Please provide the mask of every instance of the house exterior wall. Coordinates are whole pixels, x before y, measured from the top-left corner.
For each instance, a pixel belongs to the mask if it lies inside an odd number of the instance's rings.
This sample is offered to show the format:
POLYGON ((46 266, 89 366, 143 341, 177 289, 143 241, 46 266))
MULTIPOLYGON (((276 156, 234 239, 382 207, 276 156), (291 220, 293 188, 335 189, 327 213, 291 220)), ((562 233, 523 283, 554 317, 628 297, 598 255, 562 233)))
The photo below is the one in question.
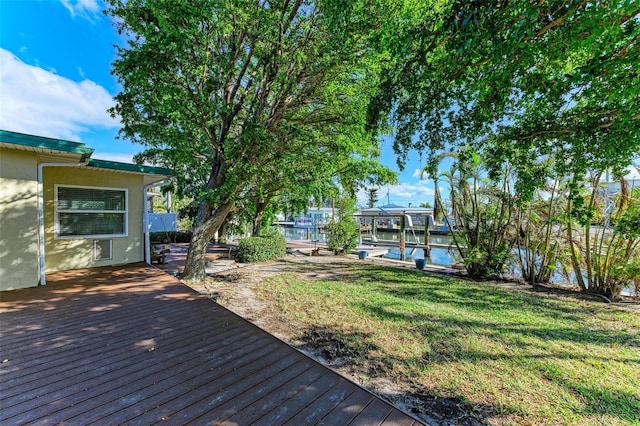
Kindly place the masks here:
POLYGON ((126 173, 120 173, 93 168, 49 167, 45 167, 43 171, 45 243, 45 265, 46 271, 53 271, 102 266, 139 262, 144 260, 143 226, 142 222, 144 206, 143 195, 143 188, 144 184, 142 176, 126 173), (128 189, 127 217, 128 223, 127 236, 98 238, 112 240, 112 259, 104 260, 94 260, 94 237, 56 238, 54 234, 55 213, 54 209, 55 195, 55 185, 70 185, 92 187, 117 188, 124 188, 128 189))
POLYGON ((39 280, 38 257, 38 226, 37 203, 37 155, 31 152, 10 150, 0 148, 0 291, 5 290, 35 286, 39 280))

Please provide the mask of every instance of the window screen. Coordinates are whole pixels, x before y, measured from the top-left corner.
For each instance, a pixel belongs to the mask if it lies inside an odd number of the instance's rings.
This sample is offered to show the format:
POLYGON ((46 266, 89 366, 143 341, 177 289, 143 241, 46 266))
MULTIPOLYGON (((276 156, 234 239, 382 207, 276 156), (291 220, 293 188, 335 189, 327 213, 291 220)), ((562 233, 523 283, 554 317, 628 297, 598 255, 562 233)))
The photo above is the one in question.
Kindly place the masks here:
POLYGON ((123 236, 127 234, 127 189, 116 189, 57 186, 56 203, 56 233, 59 237, 82 236, 123 236))

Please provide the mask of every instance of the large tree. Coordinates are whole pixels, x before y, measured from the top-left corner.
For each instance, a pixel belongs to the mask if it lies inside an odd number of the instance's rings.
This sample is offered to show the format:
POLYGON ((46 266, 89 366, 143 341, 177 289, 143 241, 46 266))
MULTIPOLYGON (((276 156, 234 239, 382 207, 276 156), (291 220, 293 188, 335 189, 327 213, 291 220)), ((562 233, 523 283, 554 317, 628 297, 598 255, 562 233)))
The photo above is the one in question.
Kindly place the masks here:
MULTIPOLYGON (((127 36, 127 46, 120 48, 112 68, 122 86, 112 113, 122 118, 122 136, 148 146, 140 158, 159 162, 177 170, 179 188, 188 189, 198 202, 198 210, 184 273, 186 279, 197 280, 205 278, 205 246, 224 222, 251 194, 260 198, 270 187, 260 177, 301 171, 310 148, 337 162, 368 158, 377 148, 376 140, 364 134, 363 106, 377 79, 377 68, 373 51, 367 50, 361 36, 367 11, 350 2, 297 0, 195 0, 190 2, 129 0, 107 0, 119 31, 127 36), (344 17, 352 22, 348 28, 339 24, 344 17)), ((325 164, 309 164, 313 171, 325 164)), ((290 176, 282 181, 287 184, 295 180, 290 176)))
POLYGON ((381 28, 380 48, 387 51, 391 58, 377 97, 370 110, 372 122, 385 119, 391 111, 396 129, 395 147, 402 162, 412 148, 427 153, 435 166, 438 154, 444 150, 454 151, 463 146, 471 146, 482 152, 490 171, 497 172, 507 162, 516 168, 518 193, 527 198, 550 175, 585 177, 588 169, 602 170, 627 166, 640 149, 640 45, 640 6, 629 0, 608 1, 455 0, 448 2, 418 0, 410 6, 395 6, 397 28, 381 28))

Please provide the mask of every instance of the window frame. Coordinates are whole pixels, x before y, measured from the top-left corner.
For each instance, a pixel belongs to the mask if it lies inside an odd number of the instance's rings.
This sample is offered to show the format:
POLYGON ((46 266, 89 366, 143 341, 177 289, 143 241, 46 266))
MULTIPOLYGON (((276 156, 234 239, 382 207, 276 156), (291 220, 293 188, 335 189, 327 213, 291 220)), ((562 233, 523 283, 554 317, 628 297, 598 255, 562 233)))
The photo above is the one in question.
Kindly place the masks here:
POLYGON ((128 237, 128 227, 129 207, 128 188, 101 187, 97 186, 54 184, 54 239, 90 239, 103 238, 128 237), (59 188, 76 188, 88 190, 113 191, 124 192, 124 196, 125 210, 93 210, 59 209, 59 188), (123 227, 123 233, 109 234, 92 234, 82 235, 78 234, 72 235, 60 235, 60 213, 73 214, 73 213, 86 214, 121 214, 124 216, 123 227))

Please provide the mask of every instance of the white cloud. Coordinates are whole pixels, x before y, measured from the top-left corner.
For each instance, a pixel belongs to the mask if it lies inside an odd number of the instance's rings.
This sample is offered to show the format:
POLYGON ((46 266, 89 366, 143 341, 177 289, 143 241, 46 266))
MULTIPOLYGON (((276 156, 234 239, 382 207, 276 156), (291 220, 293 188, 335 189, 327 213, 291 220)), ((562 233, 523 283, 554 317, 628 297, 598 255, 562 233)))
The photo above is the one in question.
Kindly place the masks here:
MULTIPOLYGON (((416 183, 401 182, 401 184, 384 186, 379 188, 377 193, 378 199, 376 206, 391 203, 408 206, 410 202, 412 206, 416 206, 427 201, 432 202, 435 193, 429 181, 420 181, 416 183)), ((368 205, 368 194, 362 189, 357 193, 358 203, 362 206, 368 205)))
POLYGON ((627 169, 628 173, 624 177, 625 179, 630 180, 640 180, 640 167, 634 166, 629 166, 627 169))
MULTIPOLYGON (((422 169, 415 169, 412 175, 413 179, 414 178, 420 179, 424 177, 423 176, 424 170, 422 169)), ((424 175, 425 178, 427 176, 425 175, 424 175)))
POLYGON ((111 118, 106 110, 115 104, 113 99, 106 89, 90 80, 76 82, 41 68, 26 64, 7 50, 0 49, 0 62, 2 66, 0 70, 0 129, 44 136, 79 141, 81 133, 92 127, 111 129, 119 126, 118 121, 111 118))
POLYGON ((389 193, 391 198, 395 197, 413 200, 419 200, 426 197, 433 197, 434 193, 434 190, 426 185, 426 183, 420 182, 416 184, 407 183, 403 183, 396 185, 389 186, 389 193))
POLYGON ((102 1, 98 0, 61 0, 61 2, 65 8, 69 11, 72 17, 79 17, 87 20, 93 23, 99 17, 103 8, 102 1))

